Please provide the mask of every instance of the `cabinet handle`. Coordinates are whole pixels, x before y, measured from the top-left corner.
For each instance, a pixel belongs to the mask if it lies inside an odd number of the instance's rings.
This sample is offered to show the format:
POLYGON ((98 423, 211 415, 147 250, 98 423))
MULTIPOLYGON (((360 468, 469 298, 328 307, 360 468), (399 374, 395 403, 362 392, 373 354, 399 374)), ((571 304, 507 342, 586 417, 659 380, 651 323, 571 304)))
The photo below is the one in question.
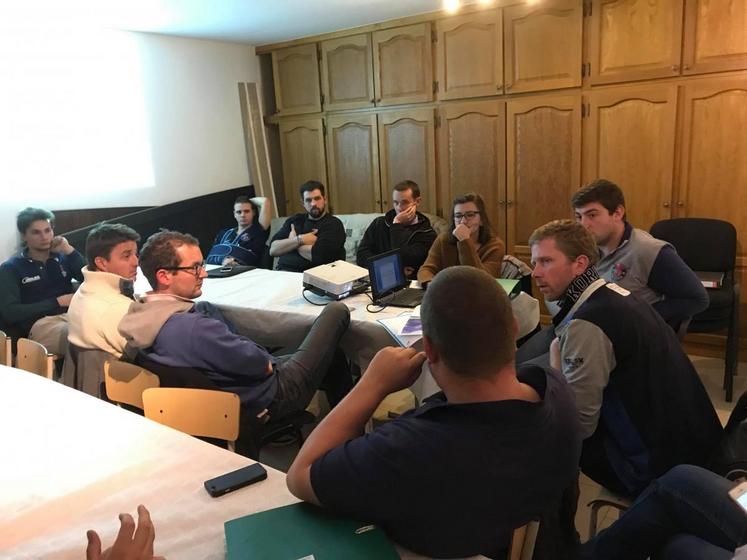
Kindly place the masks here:
POLYGON ((500 206, 504 206, 506 203, 506 201, 504 200, 499 200, 499 204, 500 206))
POLYGON ((690 66, 686 64, 686 65, 683 66, 684 71, 685 70, 689 70, 690 68, 690 66))
POLYGON ((514 202, 510 199, 506 201, 507 206, 512 206, 514 202))
POLYGON ((369 101, 373 104, 377 101, 375 100, 377 99, 373 98, 369 101))
POLYGON ((508 83, 505 85, 505 89, 507 90, 511 89, 513 84, 512 83, 508 83))
POLYGON ((684 202, 680 200, 680 201, 677 202, 677 206, 680 207, 684 207, 684 202))
POLYGON ((680 66, 678 65, 672 65, 671 67, 672 71, 676 72, 680 70, 680 66))
POLYGON ((503 84, 500 83, 496 85, 496 90, 499 91, 503 88, 503 84))
POLYGON ((665 208, 669 208, 670 207, 670 203, 671 202, 667 201, 663 203, 663 205, 665 208))

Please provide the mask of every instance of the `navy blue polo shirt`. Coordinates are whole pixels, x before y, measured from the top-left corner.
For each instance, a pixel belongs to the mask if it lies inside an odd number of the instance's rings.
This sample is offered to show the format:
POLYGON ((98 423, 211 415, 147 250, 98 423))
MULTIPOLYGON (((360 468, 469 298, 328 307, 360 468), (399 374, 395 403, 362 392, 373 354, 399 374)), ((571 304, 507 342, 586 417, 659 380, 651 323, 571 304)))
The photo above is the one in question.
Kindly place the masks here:
POLYGON ((562 490, 567 488, 577 474, 581 443, 578 416, 571 391, 559 373, 534 366, 523 366, 518 373, 519 379, 533 387, 543 399, 537 403, 515 400, 463 404, 429 403, 382 426, 371 433, 350 441, 328 452, 311 465, 311 482, 314 492, 324 507, 382 527, 392 539, 419 554, 440 557, 461 557, 481 554, 492 557, 501 554, 507 547, 513 530, 557 506, 562 490))
POLYGON ((82 255, 76 251, 67 256, 61 253, 51 253, 46 262, 37 261, 29 258, 25 250, 0 264, 0 313, 5 323, 19 325, 24 331, 28 331, 34 322, 44 316, 59 314, 66 310, 57 304, 56 298, 61 295, 73 292, 72 279, 83 280, 82 269, 85 263, 82 255))

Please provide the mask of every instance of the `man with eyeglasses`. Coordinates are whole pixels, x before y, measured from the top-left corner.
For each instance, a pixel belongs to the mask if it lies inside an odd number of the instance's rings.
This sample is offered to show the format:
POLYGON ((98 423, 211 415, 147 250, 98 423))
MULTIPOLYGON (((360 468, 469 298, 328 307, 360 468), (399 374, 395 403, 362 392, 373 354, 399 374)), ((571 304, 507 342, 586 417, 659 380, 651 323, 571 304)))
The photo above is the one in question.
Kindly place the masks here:
POLYGON ((190 235, 172 231, 160 231, 147 239, 140 253, 140 268, 154 289, 132 305, 119 326, 119 331, 127 340, 129 345, 153 361, 166 366, 195 368, 221 389, 239 395, 244 410, 253 416, 280 418, 306 408, 314 394, 324 380, 330 404, 334 405, 353 385, 348 371, 328 371, 340 339, 347 329, 350 320, 348 308, 340 302, 329 303, 316 320, 295 354, 275 357, 253 341, 235 333, 229 324, 202 302, 196 305, 193 300, 202 294, 202 284, 207 275, 203 258, 197 239, 190 235))
POLYGON ((414 181, 406 180, 395 185, 392 196, 393 208, 384 215, 373 220, 367 229, 359 245, 357 252, 357 264, 367 269, 370 258, 393 249, 399 249, 406 276, 414 279, 427 256, 431 246, 437 235, 426 216, 416 210, 421 202, 421 195, 419 186, 414 181))

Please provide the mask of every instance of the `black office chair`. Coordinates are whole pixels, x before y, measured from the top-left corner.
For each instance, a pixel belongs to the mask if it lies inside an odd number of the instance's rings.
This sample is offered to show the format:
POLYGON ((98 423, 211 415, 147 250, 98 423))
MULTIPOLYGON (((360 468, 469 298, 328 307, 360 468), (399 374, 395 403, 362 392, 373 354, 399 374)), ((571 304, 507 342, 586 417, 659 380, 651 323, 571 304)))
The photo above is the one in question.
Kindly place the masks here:
MULTIPOLYGON (((301 445, 304 440, 302 429, 305 425, 313 423, 316 419, 313 414, 305 410, 298 411, 282 418, 265 420, 246 413, 242 406, 240 417, 240 425, 239 438, 236 442, 236 452, 255 460, 259 460, 260 451, 264 445, 281 441, 288 439, 301 445)), ((176 387, 210 389, 219 390, 219 387, 196 368, 166 366, 150 359, 142 353, 138 353, 135 359, 136 364, 159 376, 161 387, 176 387)))
POLYGON ((707 289, 710 300, 709 307, 698 315, 694 316, 687 327, 687 333, 707 333, 727 329, 724 379, 723 386, 726 393, 726 401, 731 403, 733 391, 733 377, 736 372, 738 356, 740 284, 736 281, 734 271, 735 267, 737 236, 735 227, 728 222, 716 219, 698 218, 681 218, 658 221, 651 228, 650 233, 655 237, 671 243, 685 263, 695 271, 723 273, 723 279, 720 287, 707 289))

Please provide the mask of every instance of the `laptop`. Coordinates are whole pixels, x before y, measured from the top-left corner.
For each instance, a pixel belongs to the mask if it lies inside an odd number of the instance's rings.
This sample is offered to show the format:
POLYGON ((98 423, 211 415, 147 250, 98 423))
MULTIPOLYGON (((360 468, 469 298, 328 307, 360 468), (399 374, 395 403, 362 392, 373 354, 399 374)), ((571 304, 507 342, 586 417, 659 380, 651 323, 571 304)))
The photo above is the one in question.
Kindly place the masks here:
POLYGON ((413 308, 420 304, 424 295, 424 291, 420 289, 408 288, 409 282, 404 273, 399 249, 395 249, 371 258, 368 265, 373 303, 380 306, 389 306, 413 308))

